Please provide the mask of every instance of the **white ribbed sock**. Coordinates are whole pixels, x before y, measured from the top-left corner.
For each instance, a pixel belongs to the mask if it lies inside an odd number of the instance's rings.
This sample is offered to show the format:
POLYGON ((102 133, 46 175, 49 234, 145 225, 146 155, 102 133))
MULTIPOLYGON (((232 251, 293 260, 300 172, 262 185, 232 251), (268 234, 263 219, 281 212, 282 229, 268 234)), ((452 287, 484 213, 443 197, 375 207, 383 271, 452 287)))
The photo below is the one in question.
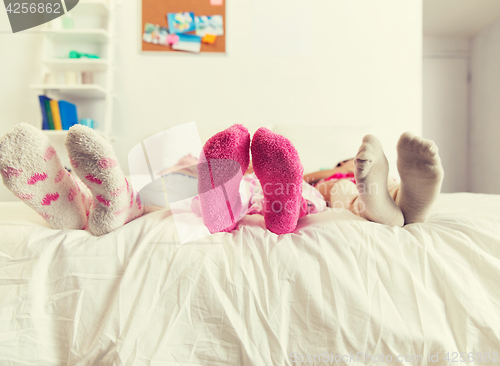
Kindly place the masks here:
POLYGON ((372 135, 368 135, 363 138, 363 142, 354 160, 356 184, 359 192, 358 209, 361 216, 371 221, 392 226, 404 226, 404 221, 403 214, 390 195, 388 191, 388 178, 389 166, 380 141, 372 135))
POLYGON ((443 179, 444 173, 436 144, 432 141, 421 138, 406 131, 400 138, 397 146, 398 154, 397 166, 401 179, 401 185, 397 199, 398 204, 404 214, 405 224, 418 223, 423 223, 428 219, 432 206, 440 192, 443 179))

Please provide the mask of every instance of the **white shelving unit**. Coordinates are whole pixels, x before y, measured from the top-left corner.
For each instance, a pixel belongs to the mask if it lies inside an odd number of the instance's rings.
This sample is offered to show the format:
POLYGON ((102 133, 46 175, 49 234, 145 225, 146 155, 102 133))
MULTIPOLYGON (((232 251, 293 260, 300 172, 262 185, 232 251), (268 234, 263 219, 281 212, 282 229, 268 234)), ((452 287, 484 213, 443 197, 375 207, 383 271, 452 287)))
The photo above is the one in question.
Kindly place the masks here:
POLYGON ((42 90, 45 94, 58 93, 62 96, 69 96, 77 98, 83 98, 87 99, 92 98, 105 98, 107 90, 99 85, 91 84, 68 85, 48 84, 35 84, 30 86, 30 88, 38 90, 42 90))
POLYGON ((106 60, 96 59, 80 58, 82 59, 47 59, 43 61, 44 66, 49 69, 53 71, 74 71, 81 72, 85 71, 96 72, 102 72, 106 71, 109 67, 109 61, 106 60))
POLYGON ((97 29, 77 30, 79 29, 52 30, 42 30, 41 32, 54 41, 60 42, 64 42, 85 41, 99 43, 106 43, 109 39, 107 30, 101 29, 97 29))
MULTIPOLYGON (((114 5, 113 0, 80 0, 77 6, 69 12, 69 17, 73 18, 74 28, 68 29, 54 29, 53 21, 47 23, 47 28, 40 31, 44 36, 44 57, 42 61, 42 71, 39 80, 29 87, 56 100, 66 100, 77 105, 78 119, 91 118, 96 122, 95 130, 109 141, 111 139, 113 108, 113 47, 114 5), (92 72, 93 80, 92 84, 65 84, 65 72, 92 72), (99 55, 98 59, 89 58, 69 59, 69 52, 74 51, 99 55), (52 83, 45 84, 45 74, 52 74, 52 83)), ((61 131, 43 130, 55 144, 64 140, 67 131, 61 131)))

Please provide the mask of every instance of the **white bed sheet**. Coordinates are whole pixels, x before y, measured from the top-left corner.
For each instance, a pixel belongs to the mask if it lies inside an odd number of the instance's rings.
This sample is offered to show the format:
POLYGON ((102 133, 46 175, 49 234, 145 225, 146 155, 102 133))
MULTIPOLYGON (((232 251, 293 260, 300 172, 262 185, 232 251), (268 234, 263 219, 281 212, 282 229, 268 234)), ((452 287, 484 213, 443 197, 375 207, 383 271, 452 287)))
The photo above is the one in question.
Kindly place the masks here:
MULTIPOLYGON (((324 352, 340 356, 361 353, 389 356, 423 355, 423 361, 395 363, 408 365, 427 364, 427 356, 439 353, 439 361, 428 364, 443 365, 446 352, 500 352, 500 196, 469 194, 442 195, 429 222, 394 228, 368 222, 346 211, 316 214, 301 219, 296 233, 279 236, 265 230, 262 215, 246 216, 234 232, 214 235, 197 244, 176 245, 175 226, 168 210, 152 212, 103 237, 95 237, 85 231, 59 231, 50 229, 41 218, 21 203, 2 203, 0 209, 0 365, 263 365, 326 364, 324 352), (300 355, 322 355, 322 361, 299 363, 300 355)), ((364 358, 347 364, 368 364, 364 358)))

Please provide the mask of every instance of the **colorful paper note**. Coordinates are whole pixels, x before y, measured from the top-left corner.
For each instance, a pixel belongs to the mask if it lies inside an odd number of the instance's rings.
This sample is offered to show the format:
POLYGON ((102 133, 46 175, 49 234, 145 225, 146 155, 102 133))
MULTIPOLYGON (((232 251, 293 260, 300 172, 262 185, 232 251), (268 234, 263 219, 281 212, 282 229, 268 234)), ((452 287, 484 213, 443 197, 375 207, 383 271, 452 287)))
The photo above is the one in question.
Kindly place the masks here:
POLYGON ((223 0, 210 0, 210 5, 215 6, 222 6, 223 4, 223 0))
POLYGON ((171 45, 175 44, 179 42, 179 36, 177 35, 168 35, 167 38, 167 43, 171 45))
POLYGON ((186 12, 182 13, 180 12, 178 13, 168 13, 167 16, 169 31, 170 34, 178 34, 190 32, 195 30, 195 26, 194 13, 192 12, 186 12))
POLYGON ((214 44, 216 40, 217 36, 212 35, 208 34, 204 36, 203 35, 202 41, 203 43, 210 44, 214 44))
POLYGON ((223 15, 215 15, 211 16, 195 16, 196 35, 202 37, 208 34, 217 36, 221 36, 224 34, 223 25, 223 15))
POLYGON ((172 49, 182 51, 197 53, 199 53, 201 49, 201 37, 200 37, 193 35, 179 34, 178 37, 179 37, 179 41, 175 44, 172 45, 172 49))
POLYGON ((148 43, 157 44, 161 45, 166 46, 168 45, 167 38, 168 35, 167 28, 157 25, 150 23, 146 23, 144 32, 143 37, 143 41, 148 43))

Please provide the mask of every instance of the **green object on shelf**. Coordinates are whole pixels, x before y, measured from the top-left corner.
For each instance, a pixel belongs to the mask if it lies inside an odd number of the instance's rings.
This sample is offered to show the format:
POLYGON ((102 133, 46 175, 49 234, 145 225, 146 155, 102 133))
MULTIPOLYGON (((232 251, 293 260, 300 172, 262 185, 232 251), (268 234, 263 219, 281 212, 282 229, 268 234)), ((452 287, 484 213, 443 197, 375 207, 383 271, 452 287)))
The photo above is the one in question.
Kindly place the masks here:
POLYGON ((84 58, 99 59, 100 57, 96 55, 92 54, 80 53, 76 51, 73 50, 69 52, 69 58, 73 59, 84 58))
POLYGON ((64 29, 74 29, 74 22, 72 17, 68 14, 62 18, 62 25, 64 29))

